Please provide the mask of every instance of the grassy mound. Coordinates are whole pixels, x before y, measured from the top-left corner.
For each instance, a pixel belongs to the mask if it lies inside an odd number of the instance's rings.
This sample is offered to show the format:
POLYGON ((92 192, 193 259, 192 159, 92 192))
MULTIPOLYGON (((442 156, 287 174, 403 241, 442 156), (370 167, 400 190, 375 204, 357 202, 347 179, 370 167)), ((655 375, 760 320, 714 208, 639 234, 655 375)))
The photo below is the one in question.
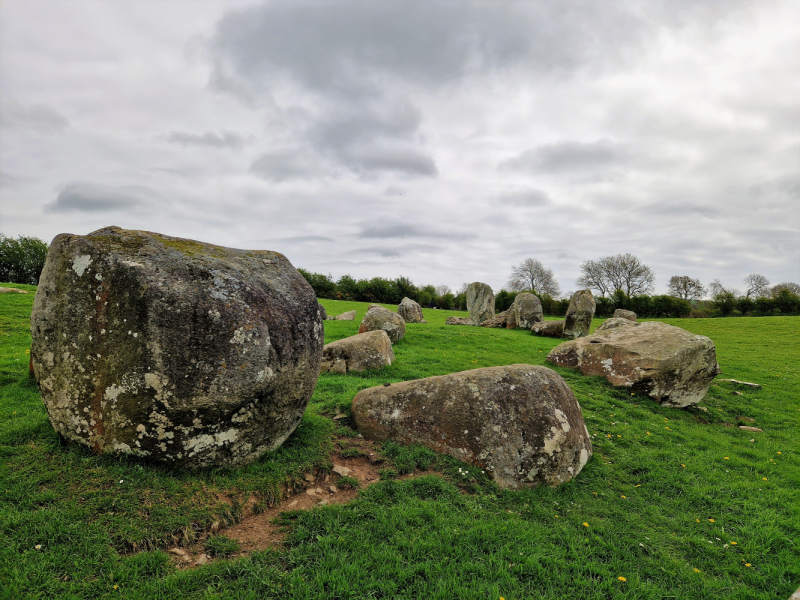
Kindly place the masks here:
MULTIPOLYGON (((381 371, 362 374, 323 374, 301 424, 282 448, 244 469, 187 474, 131 460, 97 457, 83 450, 62 445, 49 424, 35 384, 28 378, 29 318, 33 295, 6 294, 0 297, 0 598, 120 596, 134 598, 539 598, 785 598, 800 585, 800 441, 800 335, 800 317, 666 321, 715 340, 722 377, 762 383, 762 390, 740 389, 729 383, 716 383, 698 409, 670 409, 571 370, 557 369, 577 394, 593 441, 595 454, 579 476, 562 487, 512 492, 498 490, 486 477, 460 463, 423 449, 388 444, 383 448, 385 481, 366 487, 351 504, 282 513, 280 524, 289 531, 284 552, 257 552, 241 558, 220 558, 194 570, 179 571, 165 549, 194 542, 218 521, 224 526, 281 500, 283 491, 304 488, 303 473, 331 468, 329 457, 337 437, 354 435, 347 419, 351 399, 361 388, 480 367, 517 363, 541 364, 557 340, 532 336, 526 332, 444 325, 445 317, 464 313, 425 309, 426 324, 408 324, 406 337, 395 345, 396 363, 381 371), (441 473, 400 481, 392 476, 431 467, 441 473), (737 425, 759 426, 764 433, 741 431, 737 425)), ((322 300, 330 315, 357 309, 355 322, 326 321, 326 343, 355 334, 368 304, 322 300)), ((234 552, 218 538, 210 538, 209 552, 221 557, 234 552)))

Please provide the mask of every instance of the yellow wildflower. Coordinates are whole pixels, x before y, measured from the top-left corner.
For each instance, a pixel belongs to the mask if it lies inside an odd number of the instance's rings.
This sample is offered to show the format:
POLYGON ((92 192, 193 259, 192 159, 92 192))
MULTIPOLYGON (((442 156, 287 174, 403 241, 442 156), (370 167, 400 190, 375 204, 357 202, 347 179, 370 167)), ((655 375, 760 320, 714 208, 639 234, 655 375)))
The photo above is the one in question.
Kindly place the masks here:
POLYGON ((625 495, 621 495, 621 498, 626 499, 626 496, 625 495))
POLYGON ((747 563, 746 562, 745 567, 749 567, 747 568, 751 567, 751 563, 747 563))
POLYGON ((618 576, 618 580, 622 582, 626 582, 628 580, 624 577, 620 576, 619 578, 618 576))
POLYGON ((583 526, 588 527, 589 527, 589 524, 587 522, 583 522, 583 526))
POLYGON ((725 460, 729 460, 729 457, 727 456, 724 457, 725 460))
POLYGON ((730 544, 733 545, 737 545, 737 542, 733 541, 731 541, 730 544))
POLYGON ((765 477, 763 477, 762 479, 763 481, 767 481, 769 480, 765 477))
POLYGON ((709 520, 708 518, 709 522, 714 523, 715 521, 715 520, 710 518, 709 520))
POLYGON ((700 570, 696 568, 693 569, 695 573, 700 573, 700 570))
POLYGON ((684 464, 682 462, 680 466, 683 468, 684 468, 687 466, 684 464))

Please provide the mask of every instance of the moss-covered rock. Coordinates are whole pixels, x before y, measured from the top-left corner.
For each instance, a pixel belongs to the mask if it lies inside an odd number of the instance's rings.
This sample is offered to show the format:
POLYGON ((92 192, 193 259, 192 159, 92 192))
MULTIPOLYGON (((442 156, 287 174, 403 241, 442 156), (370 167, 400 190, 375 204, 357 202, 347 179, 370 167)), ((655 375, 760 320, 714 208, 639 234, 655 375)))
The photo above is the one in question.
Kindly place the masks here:
POLYGON ((283 255, 275 252, 238 250, 153 233, 109 227, 84 236, 62 234, 53 239, 36 295, 31 319, 33 368, 53 427, 68 441, 86 445, 98 453, 131 454, 187 468, 243 465, 280 446, 298 424, 317 382, 324 338, 321 312, 312 288, 283 255))
POLYGON ((357 429, 365 438, 375 440, 392 440, 408 444, 417 443, 489 471, 500 487, 514 489, 541 485, 557 485, 576 476, 591 456, 592 446, 577 399, 562 377, 546 367, 518 364, 505 366, 484 368, 371 388, 359 392, 353 400, 352 413, 357 429))
POLYGON ((590 289, 576 291, 570 300, 565 319, 562 336, 569 339, 575 339, 589 334, 591 324, 596 308, 596 304, 590 289))

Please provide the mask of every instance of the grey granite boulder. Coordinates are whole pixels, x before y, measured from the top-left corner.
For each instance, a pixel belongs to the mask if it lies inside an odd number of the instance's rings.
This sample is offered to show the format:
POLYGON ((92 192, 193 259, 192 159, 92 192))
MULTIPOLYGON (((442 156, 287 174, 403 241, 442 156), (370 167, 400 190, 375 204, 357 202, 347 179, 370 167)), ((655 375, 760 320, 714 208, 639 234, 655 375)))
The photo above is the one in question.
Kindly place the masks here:
POLYGON ((615 309, 613 316, 615 318, 621 318, 629 320, 635 322, 637 321, 637 315, 635 312, 623 309, 615 309))
POLYGON ((561 338, 563 334, 564 324, 563 320, 552 321, 554 320, 549 320, 536 323, 531 327, 531 334, 547 337, 561 338))
POLYGON ((405 322, 401 316, 389 310, 377 305, 373 305, 366 313, 359 327, 358 333, 362 333, 370 331, 383 330, 387 333, 392 343, 396 343, 405 336, 405 322))
POLYGON ((446 318, 445 325, 465 325, 472 326, 473 324, 472 320, 469 318, 451 316, 446 318))
POLYGON ((563 337, 570 339, 575 339, 589 334, 591 324, 595 311, 596 303, 589 289, 575 291, 570 301, 567 311, 564 324, 563 337))
POLYGON ((515 297, 513 308, 515 314, 516 326, 521 329, 530 330, 535 323, 543 322, 544 318, 542 306, 538 297, 529 292, 522 292, 515 297))
POLYGON ((511 489, 560 484, 576 476, 591 457, 592 447, 577 399, 562 377, 546 367, 517 364, 478 369, 366 389, 356 394, 352 406, 352 415, 357 429, 366 438, 372 440, 392 440, 406 444, 420 444, 490 472, 499 487, 511 489))
POLYGON ((384 330, 380 329, 351 336, 325 345, 323 351, 321 370, 325 372, 344 373, 351 371, 364 371, 368 369, 379 369, 391 364, 394 360, 394 355, 390 338, 384 330))
POLYGON ((491 287, 486 284, 478 282, 470 283, 466 292, 466 298, 467 308, 473 325, 480 325, 482 322, 495 316, 495 299, 491 287))
POLYGON ((356 314, 356 310, 352 310, 340 314, 333 317, 328 317, 329 320, 342 320, 351 321, 355 320, 356 314))
POLYGON ((421 306, 415 301, 405 296, 398 306, 398 314, 403 318, 406 323, 422 323, 424 320, 421 306))
POLYGON ((560 366, 578 368, 582 374, 602 376, 615 386, 622 386, 647 395, 664 406, 683 407, 695 404, 705 396, 713 380, 719 372, 713 341, 706 336, 696 335, 678 327, 659 322, 634 323, 623 319, 610 319, 591 335, 563 343, 552 350, 547 357, 548 361, 560 366))
POLYGON ((480 324, 481 327, 494 328, 507 328, 507 323, 509 316, 514 314, 513 312, 513 308, 511 308, 498 314, 491 318, 484 321, 480 324))
POLYGON ((99 454, 130 454, 185 468, 240 466, 255 460, 265 452, 279 447, 298 425, 317 382, 324 339, 321 310, 312 288, 282 254, 268 251, 238 250, 154 233, 109 227, 84 236, 64 234, 57 236, 50 246, 31 315, 32 363, 52 426, 67 441, 87 446, 99 454))

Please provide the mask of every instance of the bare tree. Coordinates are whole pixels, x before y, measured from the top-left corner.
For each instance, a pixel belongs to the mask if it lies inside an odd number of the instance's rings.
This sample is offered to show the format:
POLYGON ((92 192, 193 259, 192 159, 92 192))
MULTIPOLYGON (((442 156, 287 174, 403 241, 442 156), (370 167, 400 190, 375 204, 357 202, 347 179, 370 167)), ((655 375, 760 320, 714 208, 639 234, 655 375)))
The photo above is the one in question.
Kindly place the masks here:
POLYGON ((596 289, 603 296, 620 290, 629 296, 646 294, 652 291, 654 286, 655 275, 651 269, 632 254, 627 253, 602 258, 596 261, 585 261, 581 266, 582 275, 576 282, 579 287, 596 289))
POLYGON ((740 296, 740 291, 735 288, 728 288, 722 285, 718 278, 713 280, 711 284, 709 284, 708 290, 713 299, 723 294, 726 294, 736 298, 740 296))
POLYGON ((773 298, 777 297, 781 291, 786 290, 795 295, 800 296, 800 287, 797 283, 789 282, 783 282, 778 284, 777 284, 770 289, 770 296, 773 298))
POLYGON ((512 268, 511 276, 507 285, 514 291, 524 291, 529 290, 539 294, 546 294, 556 298, 560 293, 560 287, 551 269, 545 268, 539 260, 528 258, 512 268))
POLYGON ((668 288, 669 295, 686 300, 699 299, 705 295, 706 291, 700 280, 691 278, 688 276, 672 276, 669 281, 668 288))
POLYGON ((450 287, 444 284, 436 286, 436 291, 437 297, 439 297, 443 296, 448 293, 452 293, 452 291, 450 287))
POLYGON ((768 295, 770 282, 765 276, 759 274, 751 273, 742 280, 746 287, 745 297, 750 298, 756 298, 768 295))

